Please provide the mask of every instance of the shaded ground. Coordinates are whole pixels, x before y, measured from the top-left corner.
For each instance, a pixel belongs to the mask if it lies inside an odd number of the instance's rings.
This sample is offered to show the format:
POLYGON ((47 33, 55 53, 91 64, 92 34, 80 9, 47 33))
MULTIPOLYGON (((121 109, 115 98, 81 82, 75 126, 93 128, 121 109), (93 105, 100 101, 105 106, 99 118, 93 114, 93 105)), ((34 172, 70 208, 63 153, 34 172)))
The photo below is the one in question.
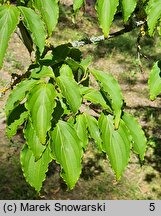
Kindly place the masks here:
MULTIPOLYGON (((149 60, 142 58, 144 73, 141 72, 138 64, 136 46, 136 30, 120 37, 95 45, 91 45, 81 48, 85 56, 90 55, 94 56, 92 65, 90 66, 105 71, 109 71, 118 79, 122 89, 126 103, 126 109, 137 117, 144 129, 148 139, 148 146, 144 163, 141 168, 137 157, 132 154, 130 162, 120 182, 116 182, 114 175, 109 166, 108 162, 103 154, 100 155, 95 148, 94 144, 91 143, 88 150, 85 155, 83 161, 83 169, 81 177, 76 186, 72 191, 68 191, 65 185, 59 176, 60 167, 54 163, 52 163, 48 172, 46 181, 40 194, 36 194, 34 190, 26 183, 22 173, 19 161, 19 152, 24 142, 21 136, 17 135, 11 143, 5 136, 5 124, 4 105, 7 98, 7 94, 0 99, 0 199, 161 199, 161 135, 160 131, 161 125, 161 98, 159 97, 153 103, 149 99, 149 93, 147 83, 148 75, 153 62, 159 58, 161 53, 160 47, 161 41, 157 39, 153 40, 147 37, 142 39, 142 51, 149 60)), ((92 9, 87 7, 87 12, 84 21, 79 16, 75 25, 71 22, 71 11, 67 8, 62 8, 59 26, 53 36, 53 42, 56 44, 77 40, 89 35, 101 35, 100 31, 96 26, 97 21, 93 18, 94 16, 92 9)), ((15 33, 11 40, 5 60, 3 69, 0 72, 0 89, 10 83, 10 77, 11 73, 23 73, 30 61, 26 50, 15 33)), ((118 22, 113 26, 112 31, 114 31, 121 27, 119 19, 118 22)))

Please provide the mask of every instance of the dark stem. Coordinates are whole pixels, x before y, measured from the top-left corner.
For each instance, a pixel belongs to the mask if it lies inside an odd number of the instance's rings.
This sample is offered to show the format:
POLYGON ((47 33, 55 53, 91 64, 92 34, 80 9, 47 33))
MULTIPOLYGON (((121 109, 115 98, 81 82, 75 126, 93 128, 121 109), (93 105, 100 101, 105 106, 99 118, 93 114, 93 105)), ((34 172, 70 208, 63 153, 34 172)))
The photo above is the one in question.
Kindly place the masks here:
MULTIPOLYGON (((131 22, 122 29, 116 32, 109 34, 107 38, 106 38, 102 35, 97 37, 85 38, 81 40, 77 41, 74 41, 69 44, 68 42, 68 44, 73 47, 77 48, 83 46, 91 44, 97 44, 99 42, 109 40, 109 39, 117 37, 126 33, 130 32, 136 28, 138 28, 142 26, 145 22, 144 21, 140 21, 136 22, 137 21, 132 20, 132 22, 131 22)), ((26 73, 17 77, 9 86, 2 90, 0 90, 0 92, 2 95, 6 93, 5 92, 12 88, 23 79, 28 75, 30 68, 30 66, 26 73)), ((46 52, 52 49, 53 49, 53 45, 51 44, 48 45, 50 46, 46 46, 46 52)))
POLYGON ((95 44, 102 41, 109 40, 109 39, 117 37, 126 33, 130 32, 136 28, 141 27, 144 23, 144 21, 138 21, 140 22, 131 23, 128 25, 124 25, 126 26, 122 29, 116 32, 109 34, 107 38, 106 38, 102 35, 97 37, 85 38, 78 41, 75 41, 71 42, 71 45, 74 47, 80 47, 91 44, 95 44))

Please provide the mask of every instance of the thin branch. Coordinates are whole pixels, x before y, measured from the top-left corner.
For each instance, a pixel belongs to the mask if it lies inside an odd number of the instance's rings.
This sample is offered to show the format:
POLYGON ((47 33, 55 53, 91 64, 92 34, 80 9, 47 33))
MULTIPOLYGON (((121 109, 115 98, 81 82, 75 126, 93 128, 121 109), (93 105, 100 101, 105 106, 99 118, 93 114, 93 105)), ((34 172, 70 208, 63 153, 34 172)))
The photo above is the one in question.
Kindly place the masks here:
MULTIPOLYGON (((130 32, 136 28, 141 27, 144 23, 145 25, 145 21, 131 21, 133 22, 128 25, 124 25, 126 26, 122 29, 118 31, 108 35, 108 37, 106 38, 102 35, 97 37, 85 38, 81 40, 77 41, 74 41, 70 43, 71 46, 76 48, 91 44, 97 44, 99 42, 109 40, 109 39, 117 37, 126 33, 130 32)), ((19 76, 12 82, 11 82, 9 86, 5 88, 0 90, 0 97, 1 97, 10 89, 11 89, 18 83, 27 76, 28 72, 29 74, 30 66, 29 68, 25 74, 19 76)), ((51 44, 48 45, 50 46, 45 46, 47 52, 55 47, 51 44)))
POLYGON ((11 75, 11 79, 10 83, 5 86, 4 88, 0 89, 0 98, 5 95, 6 92, 11 89, 16 85, 19 83, 28 76, 29 72, 29 68, 24 74, 20 75, 13 73, 11 75))
POLYGON ((144 72, 145 72, 142 64, 141 57, 146 58, 144 59, 149 60, 148 57, 141 52, 142 47, 141 46, 141 39, 145 36, 144 25, 142 25, 140 29, 140 31, 137 38, 137 44, 136 42, 137 46, 137 49, 138 63, 141 73, 142 72, 144 79, 145 77, 144 76, 144 72))
POLYGON ((122 29, 118 31, 111 34, 109 34, 107 38, 103 37, 105 36, 103 35, 97 37, 85 38, 78 41, 75 41, 71 42, 71 45, 76 48, 91 44, 95 44, 102 41, 108 40, 112 38, 117 37, 126 33, 130 32, 136 28, 140 27, 141 26, 145 23, 144 21, 140 21, 138 22, 137 22, 127 25, 122 29))

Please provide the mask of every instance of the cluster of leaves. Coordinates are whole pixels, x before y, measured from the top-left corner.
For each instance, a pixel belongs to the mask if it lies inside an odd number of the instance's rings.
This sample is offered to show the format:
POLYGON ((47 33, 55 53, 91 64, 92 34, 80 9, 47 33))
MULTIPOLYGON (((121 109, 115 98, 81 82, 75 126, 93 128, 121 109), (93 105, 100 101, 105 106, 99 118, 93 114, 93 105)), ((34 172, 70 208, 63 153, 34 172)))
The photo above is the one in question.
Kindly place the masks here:
MULTIPOLYGON (((23 147, 20 158, 25 178, 38 192, 41 189, 49 163, 54 159, 61 167, 61 176, 71 190, 78 180, 82 169, 81 164, 83 154, 86 149, 90 139, 93 139, 98 149, 106 154, 118 180, 119 180, 129 161, 131 148, 143 161, 146 148, 146 138, 142 129, 134 117, 124 111, 124 104, 121 90, 118 83, 111 74, 92 69, 89 70, 90 58, 83 59, 80 50, 72 47, 71 44, 66 44, 55 47, 48 45, 47 38, 51 36, 57 24, 59 15, 59 4, 58 0, 19 0, 15 1, 0 1, 0 66, 2 66, 3 59, 5 54, 10 37, 17 27, 19 31, 21 38, 29 52, 35 52, 35 62, 31 64, 23 80, 15 86, 11 92, 6 105, 7 127, 7 133, 10 138, 16 134, 19 127, 23 125, 23 131, 26 142, 23 147), (98 89, 91 88, 89 80, 92 74, 98 84, 98 89), (96 107, 96 116, 90 115, 90 107, 96 107)), ((129 0, 131 1, 107 0, 97 0, 96 6, 99 22, 105 37, 108 37, 111 24, 120 4, 123 12, 123 19, 125 23, 132 17, 135 10, 139 3, 146 4, 147 21, 149 28, 149 34, 152 35, 159 19, 161 15, 159 9, 161 5, 158 1, 153 0, 145 1, 129 0), (157 18, 153 19, 154 13, 158 15, 157 18), (154 11, 157 7, 158 11, 154 11)), ((158 62, 154 67, 149 83, 151 90, 152 100, 160 92, 160 80, 157 84, 159 88, 153 89, 156 78, 159 66, 158 62)), ((73 8, 76 13, 84 3, 84 0, 73 0, 73 8)))
MULTIPOLYGON (((34 49, 38 50, 40 57, 43 52, 46 44, 46 39, 51 36, 58 22, 59 14, 59 0, 49 0, 45 1, 41 0, 20 0, 14 1, 0 0, 0 51, 1 49, 0 58, 0 67, 2 67, 2 63, 7 48, 8 42, 12 34, 15 30, 18 25, 20 31, 22 40, 30 53, 34 49)), ((149 35, 152 36, 158 24, 160 27, 161 9, 161 2, 157 0, 140 0, 142 1, 134 0, 128 0, 130 1, 122 0, 96 0, 96 10, 100 26, 101 27, 105 37, 108 37, 112 23, 115 15, 121 8, 122 12, 123 20, 125 24, 135 17, 138 22, 142 20, 147 21, 149 35)), ((73 9, 75 13, 85 4, 85 0, 73 0, 73 9)), ((159 33, 161 32, 159 27, 158 26, 159 33)))
POLYGON ((111 74, 92 69, 89 72, 89 59, 83 60, 81 58, 79 50, 63 45, 53 49, 53 53, 44 57, 39 64, 33 65, 34 68, 29 71, 29 76, 15 87, 11 93, 6 104, 7 125, 7 133, 9 137, 15 135, 19 126, 24 125, 23 131, 26 142, 21 152, 21 162, 23 171, 27 181, 39 192, 49 163, 53 160, 60 164, 62 177, 71 190, 79 178, 81 171, 81 162, 83 153, 86 149, 90 139, 94 140, 98 149, 107 154, 111 165, 116 175, 116 179, 120 178, 129 160, 131 147, 139 156, 143 161, 146 148, 146 138, 141 128, 133 116, 123 111, 123 100, 121 91, 117 82, 111 74), (88 78, 91 73, 94 77, 99 85, 98 91, 89 85, 88 78), (98 107, 98 116, 92 116, 89 112, 89 103, 98 107), (61 52, 66 49, 66 54, 61 52), (57 52, 60 54, 58 59, 57 52), (50 64, 50 66, 45 65, 50 64))

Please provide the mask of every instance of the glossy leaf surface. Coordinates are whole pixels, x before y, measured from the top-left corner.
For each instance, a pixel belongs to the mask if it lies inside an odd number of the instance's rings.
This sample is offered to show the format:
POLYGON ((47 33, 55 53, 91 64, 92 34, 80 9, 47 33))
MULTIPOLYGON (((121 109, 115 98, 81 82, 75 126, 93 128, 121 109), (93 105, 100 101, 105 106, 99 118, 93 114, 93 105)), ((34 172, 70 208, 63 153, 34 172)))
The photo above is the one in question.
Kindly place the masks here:
POLYGON ((128 19, 134 11, 137 3, 137 0, 127 0, 129 1, 125 0, 122 0, 122 4, 123 16, 125 22, 129 21, 128 20, 128 19))
POLYGON ((122 118, 125 123, 127 128, 128 128, 130 133, 132 137, 132 140, 133 148, 135 152, 135 153, 139 154, 141 160, 144 160, 144 157, 147 145, 147 140, 145 136, 144 132, 139 124, 135 118, 131 115, 125 112, 122 118))
POLYGON ((118 83, 111 74, 96 70, 93 70, 91 71, 94 76, 99 83, 101 85, 99 86, 103 88, 103 91, 109 95, 111 100, 111 105, 113 109, 115 117, 114 122, 115 120, 115 127, 118 128, 122 111, 123 102, 123 98, 122 94, 121 89, 118 83))
POLYGON ((40 82, 36 80, 32 80, 32 79, 30 80, 25 80, 16 85, 14 89, 11 92, 8 98, 5 108, 6 116, 8 117, 12 110, 25 98, 27 93, 37 84, 40 82))
POLYGON ((59 121, 56 127, 52 133, 52 138, 51 149, 55 160, 60 164, 62 169, 61 174, 62 177, 70 189, 72 189, 75 185, 79 178, 81 171, 81 167, 82 147, 81 142, 77 135, 77 134, 74 128, 68 123, 63 121, 59 121))
POLYGON ((161 93, 161 67, 160 62, 156 62, 153 67, 150 73, 149 79, 148 82, 149 87, 150 91, 150 99, 153 100, 161 93))
POLYGON ((42 53, 44 49, 46 36, 45 28, 43 22, 38 14, 36 14, 36 12, 30 8, 25 7, 21 6, 19 6, 20 12, 21 10, 21 15, 23 16, 23 20, 24 24, 31 34, 32 39, 34 43, 39 49, 40 53, 42 53))
POLYGON ((81 105, 82 98, 81 96, 79 87, 77 83, 74 79, 67 75, 60 75, 57 79, 57 83, 59 87, 62 92, 63 95, 66 99, 72 111, 75 113, 77 112, 81 105))
POLYGON ((27 125, 24 130, 24 134, 27 144, 29 148, 32 152, 35 158, 35 160, 38 160, 42 155, 46 147, 45 145, 42 145, 36 133, 36 132, 33 127, 31 122, 29 121, 27 124, 27 125))
POLYGON ((59 15, 59 11, 58 0, 34 0, 35 2, 35 4, 38 10, 39 10, 43 20, 45 23, 47 27, 48 33, 48 34, 50 37, 55 28, 57 24, 59 15))
POLYGON ((159 19, 161 18, 161 1, 159 0, 149 0, 148 5, 146 9, 147 13, 147 22, 149 29, 149 34, 152 36, 154 32, 154 31, 159 19))
POLYGON ((19 17, 20 15, 19 11, 15 6, 11 5, 4 5, 0 6, 0 69, 2 66, 3 58, 4 58, 6 50, 7 49, 9 40, 12 34, 16 28, 17 25, 19 21, 19 17))
POLYGON ((77 134, 79 138, 82 142, 83 146, 83 147, 85 150, 88 144, 88 140, 87 127, 86 118, 84 114, 81 114, 77 116, 76 121, 75 127, 77 134))
POLYGON ((46 143, 46 139, 47 133, 50 129, 51 128, 51 124, 52 114, 56 105, 55 99, 56 95, 56 93, 53 85, 49 83, 49 84, 42 83, 40 84, 35 86, 31 91, 29 95, 26 103, 26 107, 28 110, 30 114, 31 121, 38 137, 41 143, 44 144, 46 143))
POLYGON ((100 25, 103 31, 105 37, 109 37, 108 36, 110 30, 110 27, 114 18, 115 12, 116 14, 117 7, 119 3, 119 0, 97 0, 96 8, 97 12, 100 25))
POLYGON ((123 173, 128 163, 130 156, 130 151, 131 145, 130 136, 128 131, 126 127, 124 122, 121 119, 118 130, 115 130, 114 126, 113 117, 110 115, 107 116, 103 114, 102 113, 99 119, 99 125, 102 135, 103 145, 103 149, 107 154, 110 161, 110 163, 116 175, 116 178, 119 180, 123 173))
POLYGON ((46 173, 48 169, 48 166, 51 161, 50 152, 48 146, 42 156, 39 160, 35 161, 35 158, 32 152, 28 147, 29 146, 25 145, 24 146, 21 152, 20 159, 24 176, 25 176, 27 182, 33 187, 34 187, 37 192, 39 192, 42 186, 42 184, 46 177, 46 173))

